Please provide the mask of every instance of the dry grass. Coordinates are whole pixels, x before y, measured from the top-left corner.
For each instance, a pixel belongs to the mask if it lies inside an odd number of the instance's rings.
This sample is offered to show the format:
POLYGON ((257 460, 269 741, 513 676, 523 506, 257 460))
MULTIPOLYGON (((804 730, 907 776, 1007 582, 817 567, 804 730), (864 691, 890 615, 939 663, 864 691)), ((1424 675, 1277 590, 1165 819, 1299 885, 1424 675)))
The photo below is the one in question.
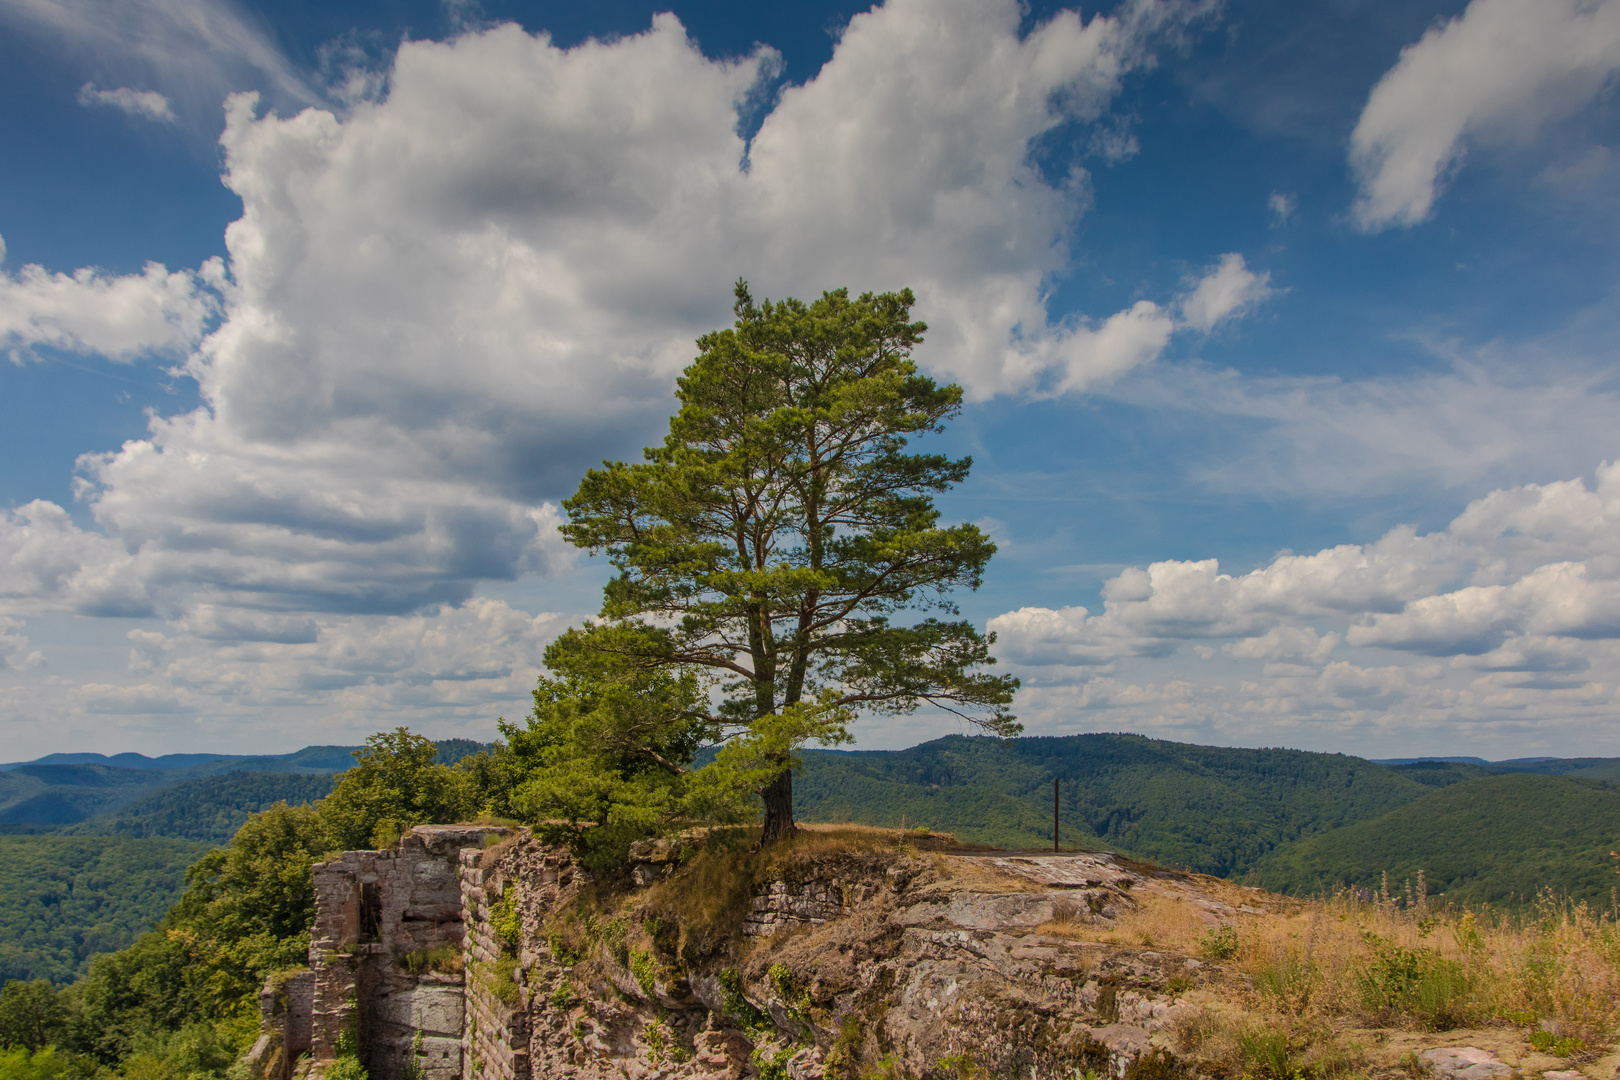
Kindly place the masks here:
POLYGON ((1200 943, 1216 924, 1212 918, 1182 898, 1150 892, 1118 897, 1113 903, 1116 909, 1124 908, 1115 920, 1095 919, 1083 905, 1072 901, 1060 901, 1052 921, 1038 928, 1039 932, 1075 939, 1117 945, 1137 946, 1198 954, 1200 943))
POLYGON ((641 893, 604 894, 582 899, 604 915, 616 910, 630 928, 630 938, 638 938, 637 927, 652 925, 661 929, 646 936, 663 951, 693 965, 732 949, 740 942, 743 923, 757 889, 771 880, 799 881, 845 859, 882 861, 915 856, 924 851, 952 850, 960 846, 951 835, 853 825, 801 825, 790 839, 760 850, 760 827, 718 828, 695 831, 688 838, 693 847, 673 872, 641 893))
POLYGON ((1224 884, 1206 889, 1200 880, 1198 894, 1230 904, 1270 908, 1263 914, 1230 912, 1219 920, 1179 887, 1137 891, 1114 923, 1095 919, 1079 904, 1063 909, 1038 932, 1074 939, 1203 957, 1244 980, 1206 979, 1174 1026, 1179 1051, 1222 1071, 1258 1080, 1349 1075, 1366 1072, 1374 1044, 1392 1030, 1420 1032, 1472 1027, 1517 1030, 1516 1040, 1542 1029, 1556 1033, 1555 1056, 1580 1059, 1611 1042, 1620 1023, 1620 928, 1614 915, 1547 894, 1524 910, 1430 910, 1424 902, 1343 893, 1320 902, 1291 901, 1224 884))
POLYGON ((1223 940, 1207 933, 1189 943, 1192 927, 1149 905, 1121 922, 1120 934, 1147 932, 1160 944, 1194 953, 1225 945, 1225 963, 1247 978, 1248 988, 1236 994, 1206 995, 1205 1009, 1182 1020, 1185 1049, 1224 1062, 1251 1077, 1330 1076, 1359 1071, 1369 1054, 1356 1029, 1448 1030, 1465 1027, 1518 1028, 1524 1037, 1543 1027, 1558 1032, 1557 1055, 1578 1057, 1609 1043, 1620 1020, 1620 931, 1612 915, 1545 894, 1526 911, 1431 911, 1420 901, 1409 906, 1385 898, 1368 900, 1347 893, 1280 914, 1235 917, 1223 940))
POLYGON ((1355 1015, 1367 1022, 1443 1029, 1471 1024, 1503 1022, 1532 1026, 1548 1020, 1565 1034, 1594 1045, 1607 1039, 1620 1019, 1620 932, 1611 915, 1546 894, 1527 911, 1429 911, 1421 902, 1410 907, 1343 894, 1290 915, 1248 918, 1238 922, 1236 965, 1252 978, 1269 1007, 1284 1016, 1308 1019, 1355 1015))
POLYGON ((946 855, 935 855, 932 866, 933 883, 961 892, 994 894, 1045 891, 1045 887, 1029 878, 1000 869, 979 859, 951 858, 946 855))

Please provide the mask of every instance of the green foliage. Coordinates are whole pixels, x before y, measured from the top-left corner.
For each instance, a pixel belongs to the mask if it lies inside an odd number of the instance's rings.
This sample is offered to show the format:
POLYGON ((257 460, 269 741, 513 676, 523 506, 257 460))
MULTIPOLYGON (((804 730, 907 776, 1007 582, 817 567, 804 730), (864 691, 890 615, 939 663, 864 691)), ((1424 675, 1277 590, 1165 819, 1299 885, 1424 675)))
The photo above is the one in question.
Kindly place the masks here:
POLYGON ((369 1073, 356 1055, 346 1055, 338 1058, 324 1070, 323 1074, 326 1080, 369 1080, 369 1073))
POLYGON ((685 769, 700 746, 716 737, 719 729, 700 712, 705 703, 695 676, 617 665, 587 646, 585 633, 571 629, 546 649, 545 661, 557 678, 541 680, 534 694, 535 706, 524 729, 503 721, 500 727, 510 746, 511 774, 519 779, 506 802, 522 818, 534 823, 542 839, 567 842, 586 867, 599 871, 623 865, 632 841, 662 831, 687 816, 685 769))
POLYGON ((515 888, 509 884, 504 891, 501 899, 491 906, 489 917, 489 925, 500 943, 503 954, 514 957, 518 954, 521 938, 521 920, 517 909, 515 888))
POLYGON ((54 988, 46 979, 30 981, 13 980, 6 982, 0 990, 0 1048, 22 1047, 32 1051, 40 1050, 60 1039, 67 1020, 67 1012, 54 988))
POLYGON ((653 994, 657 969, 656 960, 648 950, 633 947, 628 950, 628 967, 641 990, 650 998, 653 994))
POLYGON ((131 947, 93 959, 88 974, 66 991, 73 1018, 68 1044, 107 1065, 115 1065, 136 1052, 139 1042, 177 1031, 194 1021, 212 1016, 221 1003, 210 985, 212 972, 210 949, 194 934, 178 928, 144 933, 131 947))
POLYGON ((309 928, 315 914, 310 866, 331 841, 324 822, 316 809, 279 804, 249 819, 226 847, 209 853, 189 870, 187 892, 167 917, 167 924, 198 936, 211 945, 210 997, 215 1013, 251 994, 270 972, 302 964, 307 956, 309 928))
POLYGON ((45 978, 61 985, 85 971, 92 955, 128 946, 144 928, 157 921, 182 892, 187 866, 207 849, 203 844, 178 840, 47 836, 0 836, 0 980, 45 978))
POLYGON ((792 753, 805 742, 838 743, 856 709, 898 714, 932 702, 1001 735, 1018 730, 1005 710, 1017 681, 974 670, 992 662, 986 641, 969 622, 928 619, 901 627, 890 620, 903 609, 957 612, 945 597, 956 587, 976 588, 995 546, 972 524, 940 528, 932 497, 966 478, 971 462, 904 452, 909 437, 939 430, 961 408, 962 390, 921 376, 909 356, 926 327, 910 321, 910 290, 852 299, 841 289, 807 305, 796 300, 756 303, 742 282, 737 283, 734 327, 699 338, 700 354, 678 380, 679 407, 663 446, 647 449, 644 464, 609 463, 588 473, 566 507, 565 537, 578 546, 605 553, 618 573, 605 589, 602 622, 575 632, 570 646, 592 654, 610 685, 640 673, 673 673, 674 710, 651 710, 669 725, 689 723, 688 710, 741 734, 709 767, 693 795, 726 809, 767 788, 767 840, 791 825, 792 753), (713 716, 705 708, 711 690, 720 702, 713 716))
POLYGON ((32 1050, 23 1046, 13 1046, 9 1048, 0 1047, 0 1080, 68 1080, 76 1071, 68 1055, 60 1052, 52 1045, 32 1050))
POLYGON ((769 1016, 751 1003, 744 994, 740 973, 733 969, 725 969, 718 974, 718 981, 722 990, 724 1015, 751 1037, 774 1031, 774 1025, 769 1016))
POLYGON ((467 773, 437 762, 435 743, 402 727, 370 736, 364 748, 354 752, 357 766, 343 774, 330 795, 321 804, 321 816, 335 846, 345 849, 362 849, 382 841, 391 842, 405 830, 418 824, 453 822, 469 818, 478 812, 478 793, 467 773))
POLYGON ((1432 1030, 1447 1030, 1464 1025, 1471 1019, 1474 981, 1464 963, 1444 957, 1436 950, 1428 948, 1409 948, 1395 945, 1369 932, 1363 935, 1372 949, 1374 960, 1362 976, 1362 990, 1365 1008, 1376 1014, 1410 1016, 1432 1030))
POLYGON ((799 1047, 792 1045, 779 1048, 773 1053, 767 1053, 764 1047, 756 1047, 750 1056, 758 1071, 758 1080, 791 1080, 791 1074, 787 1065, 799 1047))
POLYGON ((1291 1055, 1287 1034, 1283 1031, 1266 1029, 1249 1029, 1239 1035, 1239 1051, 1243 1064, 1243 1080, 1290 1080, 1300 1075, 1291 1055))
POLYGON ((1376 890, 1386 871, 1393 882, 1413 878, 1424 870, 1432 892, 1448 903, 1500 905, 1531 900, 1541 888, 1550 886, 1574 899, 1607 908, 1615 878, 1608 855, 1620 830, 1620 791, 1602 782, 1558 776, 1515 774, 1483 777, 1444 787, 1387 814, 1313 837, 1275 852, 1255 864, 1264 887, 1299 895, 1326 892, 1341 884, 1376 890))
POLYGON ((509 745, 503 741, 497 741, 476 752, 462 757, 455 763, 456 770, 468 778, 476 792, 476 801, 484 815, 515 820, 519 817, 510 800, 519 780, 516 761, 509 745))
POLYGON ((1202 936, 1198 944, 1199 955, 1211 960, 1222 960, 1229 959, 1237 954, 1238 942, 1236 927, 1229 923, 1208 929, 1202 936))
POLYGON ((1562 1057, 1569 1057, 1585 1052, 1586 1046, 1583 1040, 1575 1037, 1560 1037, 1549 1031, 1537 1030, 1529 1035, 1528 1040, 1531 1046, 1540 1051, 1562 1057))
POLYGON ((488 985, 492 993, 504 1004, 514 1008, 519 1002, 519 988, 515 978, 518 971, 517 957, 503 955, 490 964, 488 970, 488 985))

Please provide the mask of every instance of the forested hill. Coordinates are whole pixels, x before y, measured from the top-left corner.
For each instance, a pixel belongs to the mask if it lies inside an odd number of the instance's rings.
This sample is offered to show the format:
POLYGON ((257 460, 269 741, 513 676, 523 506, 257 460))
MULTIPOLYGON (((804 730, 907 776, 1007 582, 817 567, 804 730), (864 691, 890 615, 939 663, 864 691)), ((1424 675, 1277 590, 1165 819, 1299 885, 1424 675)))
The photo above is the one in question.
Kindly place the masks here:
POLYGON ((1080 845, 1118 847, 1171 864, 1225 876, 1243 872, 1276 846, 1386 813, 1431 793, 1434 787, 1396 769, 1351 756, 1278 749, 1249 749, 1197 746, 1122 734, 1092 734, 1053 738, 1001 739, 951 736, 900 751, 808 751, 795 786, 796 812, 806 821, 847 821, 886 826, 909 825, 954 832, 963 839, 1008 847, 1050 846, 1053 780, 1059 780, 1063 840, 1080 845))
POLYGON ((277 802, 306 806, 328 795, 338 774, 328 773, 310 775, 255 772, 237 772, 180 782, 139 799, 109 815, 55 829, 57 834, 116 836, 141 838, 166 837, 226 843, 252 813, 263 811, 277 802))
POLYGON ((91 956, 125 947, 165 913, 181 893, 187 868, 208 849, 208 844, 179 840, 96 837, 0 836, 0 980, 46 978, 62 984, 83 973, 91 956))
POLYGON ((1260 859, 1255 870, 1266 888, 1303 895, 1327 891, 1340 884, 1377 889, 1387 871, 1395 888, 1424 870, 1431 893, 1461 904, 1524 902, 1543 888, 1606 908, 1616 881, 1611 850, 1620 834, 1620 789, 1599 781, 1555 775, 1510 774, 1485 777, 1440 789, 1392 813, 1303 840, 1260 859))

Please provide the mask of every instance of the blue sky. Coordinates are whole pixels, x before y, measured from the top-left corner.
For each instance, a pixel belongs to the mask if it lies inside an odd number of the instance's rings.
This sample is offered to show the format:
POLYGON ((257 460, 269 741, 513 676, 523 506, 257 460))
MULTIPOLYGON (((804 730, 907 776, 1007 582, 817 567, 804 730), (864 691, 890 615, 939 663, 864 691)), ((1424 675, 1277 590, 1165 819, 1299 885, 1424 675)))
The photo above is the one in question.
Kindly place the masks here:
MULTIPOLYGON (((944 507, 991 530, 1002 550, 964 612, 998 634, 997 655, 1025 681, 1016 710, 1033 734, 1126 730, 1191 741, 1395 754, 1620 754, 1620 481, 1615 378, 1620 0, 1480 0, 1452 2, 1133 0, 1100 8, 978 0, 895 0, 885 5, 394 3, 239 5, 215 0, 0 0, 0 351, 0 759, 71 749, 271 751, 405 724, 434 735, 490 736, 495 715, 521 715, 546 641, 595 609, 603 569, 560 544, 557 505, 589 465, 657 441, 693 337, 727 322, 730 282, 742 275, 764 296, 912 286, 931 331, 917 359, 971 399, 940 445, 975 456, 975 473, 944 507)), ((859 746, 900 747, 957 727, 922 715, 857 724, 859 746)))

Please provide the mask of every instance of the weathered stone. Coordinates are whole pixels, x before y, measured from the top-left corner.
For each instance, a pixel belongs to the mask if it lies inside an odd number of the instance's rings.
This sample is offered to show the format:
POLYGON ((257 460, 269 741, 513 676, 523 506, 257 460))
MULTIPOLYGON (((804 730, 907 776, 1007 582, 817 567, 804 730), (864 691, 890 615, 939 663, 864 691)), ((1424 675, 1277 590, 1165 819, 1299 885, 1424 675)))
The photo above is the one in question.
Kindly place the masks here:
MULTIPOLYGON (((1048 922, 1103 922, 1132 905, 1130 888, 1188 888, 1183 874, 1167 884, 1132 873, 1108 855, 925 857, 891 851, 828 858, 764 885, 739 914, 749 947, 714 940, 678 958, 632 908, 611 934, 595 923, 589 957, 576 957, 548 931, 548 917, 566 910, 584 878, 566 852, 521 832, 457 826, 416 829, 390 852, 348 852, 316 868, 317 914, 311 949, 316 1059, 327 1060, 345 1027, 355 1031, 374 1080, 404 1080, 408 1068, 427 1080, 740 1080, 769 1066, 796 1080, 859 1074, 885 1060, 908 1076, 936 1075, 943 1060, 970 1060, 996 1074, 1043 1080, 1091 1070, 1121 1076, 1141 1054, 1171 1046, 1166 1033, 1189 1007, 1163 994, 1164 982, 1198 966, 1190 959, 1039 933, 1048 922), (411 951, 458 942, 466 977, 410 972, 402 962, 411 951), (515 949, 491 925, 497 905, 511 903, 520 929, 515 949), (962 888, 958 872, 980 884, 962 888)), ((642 885, 672 873, 680 857, 675 845, 648 845, 633 852, 642 885)))
POLYGON ((1440 1080, 1489 1080, 1494 1077, 1510 1076, 1513 1070, 1487 1051, 1473 1047, 1453 1048, 1437 1048, 1424 1051, 1418 1056, 1427 1069, 1440 1080))

